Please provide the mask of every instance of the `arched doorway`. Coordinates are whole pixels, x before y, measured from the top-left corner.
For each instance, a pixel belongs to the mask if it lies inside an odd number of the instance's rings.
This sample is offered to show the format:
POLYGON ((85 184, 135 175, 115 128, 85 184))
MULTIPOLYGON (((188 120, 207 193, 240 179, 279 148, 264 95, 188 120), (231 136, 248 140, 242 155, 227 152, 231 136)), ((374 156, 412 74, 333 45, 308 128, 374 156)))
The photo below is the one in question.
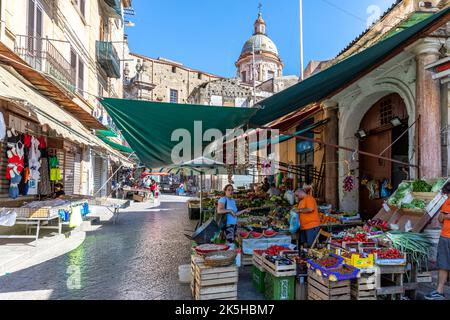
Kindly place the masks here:
MULTIPOLYGON (((408 121, 408 115, 404 100, 396 93, 384 97, 374 104, 365 115, 361 121, 360 128, 364 132, 360 132, 359 150, 375 154, 382 155, 385 157, 390 158, 404 162, 409 162, 408 156, 409 148, 408 121), (400 121, 393 121, 399 119, 400 121)), ((404 180, 408 178, 407 169, 400 165, 377 158, 360 155, 359 166, 359 175, 360 179, 359 194, 359 199, 360 213, 364 219, 370 219, 379 211, 385 198, 380 193, 382 182, 388 180, 394 189, 404 180)))

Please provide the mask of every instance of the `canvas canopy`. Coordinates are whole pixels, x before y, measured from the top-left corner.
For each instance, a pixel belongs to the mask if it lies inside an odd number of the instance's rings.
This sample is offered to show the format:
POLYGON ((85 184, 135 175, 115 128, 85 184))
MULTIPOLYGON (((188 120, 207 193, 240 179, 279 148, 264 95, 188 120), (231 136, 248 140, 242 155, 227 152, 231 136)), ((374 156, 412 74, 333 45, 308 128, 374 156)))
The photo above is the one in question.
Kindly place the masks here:
POLYGON ((197 105, 175 104, 146 101, 105 98, 100 101, 130 146, 136 153, 142 163, 151 168, 166 167, 174 164, 172 154, 174 147, 187 141, 179 135, 190 136, 191 155, 190 160, 202 155, 194 155, 194 142, 198 142, 204 146, 208 145, 212 141, 203 141, 204 133, 210 129, 218 129, 224 136, 227 130, 236 128, 248 122, 249 119, 258 109, 227 107, 221 107, 197 105))

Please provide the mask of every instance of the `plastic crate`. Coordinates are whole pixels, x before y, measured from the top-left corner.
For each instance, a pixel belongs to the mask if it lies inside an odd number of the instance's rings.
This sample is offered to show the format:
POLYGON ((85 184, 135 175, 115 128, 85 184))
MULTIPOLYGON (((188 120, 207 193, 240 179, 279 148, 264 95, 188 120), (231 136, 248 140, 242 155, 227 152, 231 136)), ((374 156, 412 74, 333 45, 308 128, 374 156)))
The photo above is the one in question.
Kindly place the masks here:
POLYGON ((344 260, 345 264, 358 268, 369 268, 374 266, 374 255, 372 254, 368 254, 367 257, 361 257, 360 254, 352 254, 351 258, 348 258, 344 257, 344 260))
POLYGON ((357 268, 344 264, 343 266, 347 267, 351 269, 352 269, 352 273, 348 274, 342 274, 338 272, 335 272, 331 270, 325 270, 322 272, 322 276, 328 279, 329 281, 334 282, 339 281, 350 280, 358 278, 360 270, 357 268))
POLYGON ((318 264, 314 261, 310 259, 307 260, 310 269, 315 270, 317 269, 322 270, 333 269, 339 267, 343 262, 344 264, 344 258, 332 253, 329 254, 329 255, 338 259, 338 261, 336 264, 331 266, 327 268, 322 266, 318 264))
POLYGON ((379 256, 375 253, 374 259, 375 264, 383 266, 401 266, 406 265, 407 261, 406 253, 405 255, 404 253, 404 257, 399 259, 381 259, 377 257, 379 256))
POLYGON ((295 276, 283 277, 275 277, 267 273, 265 277, 265 296, 267 300, 279 301, 288 300, 295 300, 295 276))
POLYGON ((253 285, 258 292, 263 293, 265 290, 265 282, 266 272, 262 271, 255 266, 253 266, 252 269, 252 281, 253 285))

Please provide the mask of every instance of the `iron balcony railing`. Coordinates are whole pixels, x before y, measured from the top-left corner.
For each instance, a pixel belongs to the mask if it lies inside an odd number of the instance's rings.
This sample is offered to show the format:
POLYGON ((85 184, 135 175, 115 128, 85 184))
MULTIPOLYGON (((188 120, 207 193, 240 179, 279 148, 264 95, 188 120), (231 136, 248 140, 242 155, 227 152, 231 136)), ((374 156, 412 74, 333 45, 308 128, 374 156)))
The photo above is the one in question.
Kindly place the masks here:
POLYGON ((117 52, 112 42, 100 41, 96 41, 96 54, 98 62, 106 73, 108 77, 113 78, 119 79, 121 77, 120 66, 120 60, 117 52))
POLYGON ((64 57, 48 39, 22 35, 17 35, 15 43, 15 53, 28 63, 33 68, 49 75, 70 91, 75 93, 76 87, 76 71, 64 57))

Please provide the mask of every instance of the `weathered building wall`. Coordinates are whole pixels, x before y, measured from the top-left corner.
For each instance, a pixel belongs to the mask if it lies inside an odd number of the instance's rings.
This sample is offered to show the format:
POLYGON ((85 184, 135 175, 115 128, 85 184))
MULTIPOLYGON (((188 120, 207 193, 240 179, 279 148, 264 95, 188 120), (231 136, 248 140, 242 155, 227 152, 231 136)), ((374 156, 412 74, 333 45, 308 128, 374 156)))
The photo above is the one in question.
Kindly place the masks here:
MULTIPOLYGON (((137 74, 136 67, 139 64, 146 63, 146 77, 154 87, 152 91, 148 93, 149 100, 164 102, 170 102, 170 89, 178 91, 178 103, 187 103, 189 97, 196 87, 207 82, 223 78, 200 71, 188 68, 180 64, 161 59, 154 59, 131 53, 128 57, 133 60, 127 62, 127 69, 129 73, 128 77, 132 80, 137 74)), ((128 90, 126 93, 129 99, 137 98, 137 92, 128 90)))

